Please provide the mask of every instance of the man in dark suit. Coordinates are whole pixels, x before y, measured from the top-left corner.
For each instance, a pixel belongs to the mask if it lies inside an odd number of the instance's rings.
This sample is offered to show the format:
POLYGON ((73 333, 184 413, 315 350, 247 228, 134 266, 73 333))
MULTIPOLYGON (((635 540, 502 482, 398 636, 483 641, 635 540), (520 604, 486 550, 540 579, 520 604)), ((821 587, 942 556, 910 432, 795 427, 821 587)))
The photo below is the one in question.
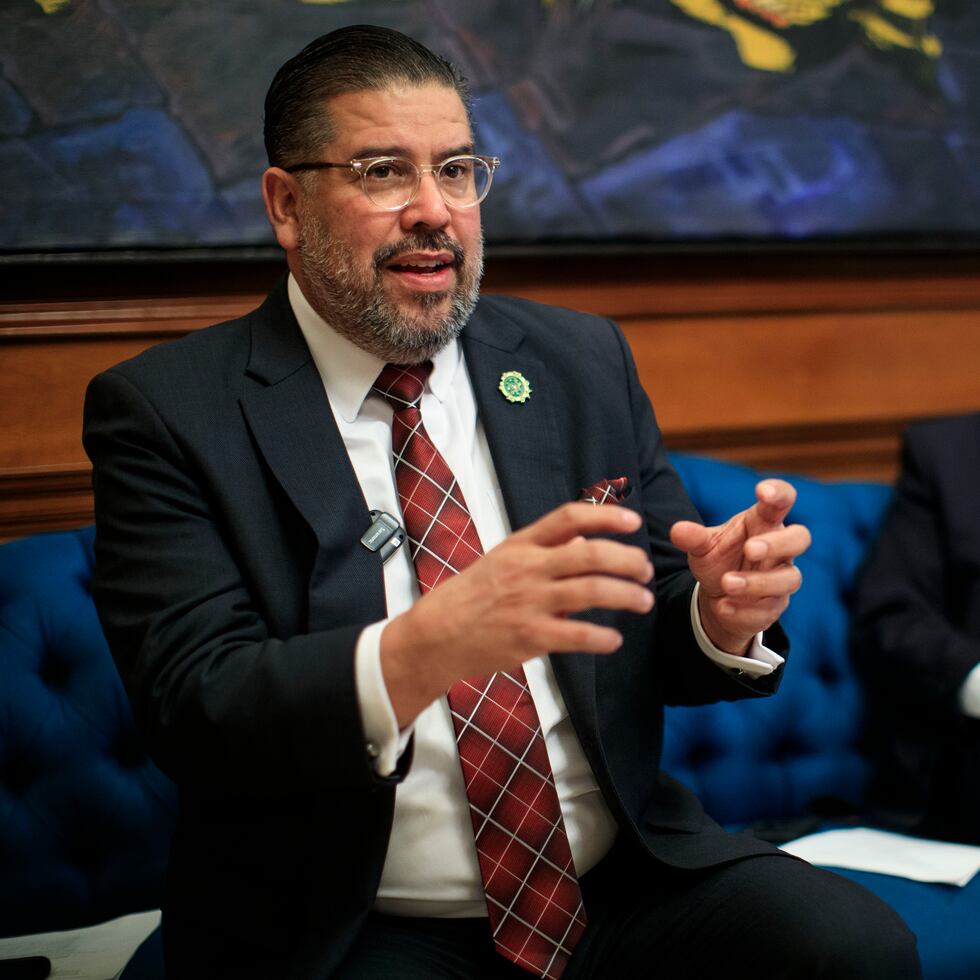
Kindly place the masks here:
POLYGON ((718 969, 764 977, 917 977, 914 939, 890 910, 858 887, 711 822, 691 793, 659 772, 663 704, 770 694, 780 679, 785 642, 775 622, 800 580, 792 560, 808 546, 806 529, 782 523, 795 495, 788 483, 762 481, 754 504, 719 528, 702 527, 670 466, 623 337, 611 322, 510 298, 478 298, 482 249, 479 208, 497 161, 474 155, 464 83, 452 67, 403 34, 362 26, 316 40, 280 70, 266 100, 266 207, 291 273, 255 313, 153 350, 94 379, 87 397, 85 443, 93 462, 98 529, 95 592, 101 618, 155 760, 180 784, 181 808, 164 911, 164 945, 172 977, 280 978, 705 976, 718 969))
POLYGON ((902 466, 891 507, 860 578, 852 648, 870 696, 870 732, 876 761, 870 799, 884 822, 903 830, 980 845, 980 501, 975 486, 980 477, 980 413, 919 423, 909 428, 903 442, 902 466))

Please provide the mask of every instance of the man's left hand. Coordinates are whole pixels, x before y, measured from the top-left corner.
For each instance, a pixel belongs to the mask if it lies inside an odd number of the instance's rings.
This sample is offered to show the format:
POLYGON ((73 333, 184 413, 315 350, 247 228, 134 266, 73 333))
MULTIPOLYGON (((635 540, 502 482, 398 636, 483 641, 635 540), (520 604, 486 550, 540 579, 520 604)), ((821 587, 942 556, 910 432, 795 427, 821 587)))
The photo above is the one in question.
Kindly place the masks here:
POLYGON ((687 553, 690 569, 699 583, 699 611, 704 629, 711 641, 721 650, 740 655, 747 652, 755 635, 773 624, 788 606, 790 596, 799 589, 803 579, 793 561, 809 547, 811 537, 806 527, 799 524, 785 526, 784 521, 796 498, 794 487, 782 479, 765 479, 755 486, 757 503, 718 526, 708 528, 690 521, 676 522, 670 531, 673 544, 687 553))

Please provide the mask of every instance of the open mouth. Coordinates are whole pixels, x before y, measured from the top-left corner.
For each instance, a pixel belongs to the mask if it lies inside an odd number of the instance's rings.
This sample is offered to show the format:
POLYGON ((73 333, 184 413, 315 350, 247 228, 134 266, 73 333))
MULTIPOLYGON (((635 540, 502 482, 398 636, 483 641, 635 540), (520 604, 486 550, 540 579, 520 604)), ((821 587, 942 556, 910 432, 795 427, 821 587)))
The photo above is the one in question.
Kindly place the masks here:
POLYGON ((450 253, 441 253, 435 256, 400 256, 385 266, 388 270, 399 273, 406 273, 424 276, 436 276, 441 272, 449 268, 454 268, 456 264, 454 256, 450 253))

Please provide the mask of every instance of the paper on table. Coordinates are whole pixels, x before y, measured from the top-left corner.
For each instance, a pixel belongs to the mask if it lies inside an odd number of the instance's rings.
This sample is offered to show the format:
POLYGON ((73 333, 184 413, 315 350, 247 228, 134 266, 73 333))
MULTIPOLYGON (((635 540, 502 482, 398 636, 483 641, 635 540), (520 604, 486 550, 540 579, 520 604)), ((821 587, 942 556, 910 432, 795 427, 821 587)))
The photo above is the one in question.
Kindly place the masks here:
POLYGON ((966 885, 980 868, 980 847, 924 839, 862 827, 833 830, 809 835, 782 845, 782 849, 813 864, 867 871, 903 877, 918 881, 943 883, 960 886, 966 885))
POLYGON ((46 956, 51 962, 50 980, 115 980, 144 939, 160 924, 160 911, 156 910, 121 917, 95 926, 76 930, 46 933, 0 939, 0 960, 32 956, 46 956))

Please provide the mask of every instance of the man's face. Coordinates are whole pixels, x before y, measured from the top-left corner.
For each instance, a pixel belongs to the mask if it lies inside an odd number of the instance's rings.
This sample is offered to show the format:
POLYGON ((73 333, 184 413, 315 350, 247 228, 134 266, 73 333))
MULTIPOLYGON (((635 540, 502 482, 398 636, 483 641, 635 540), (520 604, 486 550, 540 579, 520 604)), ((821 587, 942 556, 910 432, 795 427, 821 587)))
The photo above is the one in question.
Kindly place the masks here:
MULTIPOLYGON (((387 362, 414 363, 426 360, 459 333, 476 302, 482 271, 482 238, 479 208, 453 209, 446 205, 431 174, 424 174, 416 197, 402 212, 383 212, 364 195, 358 175, 340 168, 309 173, 298 202, 299 242, 290 265, 311 305, 335 330, 387 362)), ((438 163, 451 156, 474 151, 464 104, 452 88, 430 84, 350 93, 332 99, 328 111, 338 137, 314 158, 336 162, 381 156, 399 156, 420 166, 438 163)))

